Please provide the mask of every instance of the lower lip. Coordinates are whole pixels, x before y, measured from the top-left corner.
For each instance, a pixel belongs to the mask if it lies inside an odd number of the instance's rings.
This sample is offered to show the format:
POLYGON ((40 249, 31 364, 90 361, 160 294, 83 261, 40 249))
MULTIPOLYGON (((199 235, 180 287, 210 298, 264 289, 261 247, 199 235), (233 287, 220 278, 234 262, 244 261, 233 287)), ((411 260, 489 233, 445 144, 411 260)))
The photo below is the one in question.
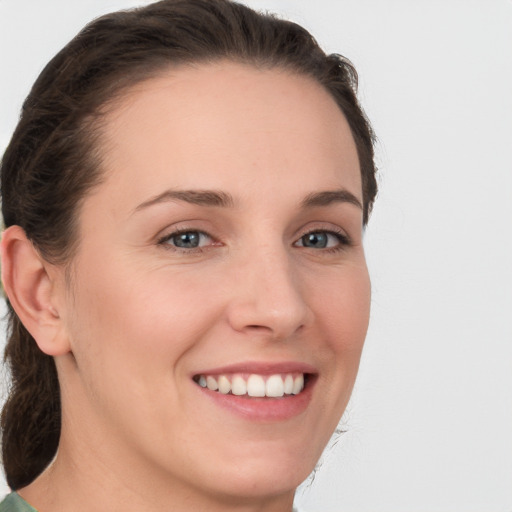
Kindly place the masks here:
POLYGON ((217 391, 212 391, 207 388, 202 388, 195 384, 197 389, 217 405, 226 409, 232 413, 250 421, 271 422, 284 421, 290 419, 299 415, 307 409, 312 397, 312 392, 314 385, 314 379, 310 376, 304 389, 298 395, 287 395, 277 398, 240 396, 229 394, 223 394, 217 391))

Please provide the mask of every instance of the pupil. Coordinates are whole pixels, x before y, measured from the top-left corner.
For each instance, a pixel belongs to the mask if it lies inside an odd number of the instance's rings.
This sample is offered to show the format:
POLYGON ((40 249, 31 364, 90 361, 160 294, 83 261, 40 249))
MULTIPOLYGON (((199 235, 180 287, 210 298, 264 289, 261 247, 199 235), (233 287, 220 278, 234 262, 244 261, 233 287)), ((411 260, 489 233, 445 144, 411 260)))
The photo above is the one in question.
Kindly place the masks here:
POLYGON ((309 233, 303 237, 302 241, 304 246, 308 247, 317 248, 323 248, 327 247, 328 239, 327 234, 323 233, 309 233))
POLYGON ((183 233, 176 236, 173 241, 176 246, 182 248, 194 248, 198 247, 199 243, 199 234, 196 232, 186 232, 188 233, 183 233))

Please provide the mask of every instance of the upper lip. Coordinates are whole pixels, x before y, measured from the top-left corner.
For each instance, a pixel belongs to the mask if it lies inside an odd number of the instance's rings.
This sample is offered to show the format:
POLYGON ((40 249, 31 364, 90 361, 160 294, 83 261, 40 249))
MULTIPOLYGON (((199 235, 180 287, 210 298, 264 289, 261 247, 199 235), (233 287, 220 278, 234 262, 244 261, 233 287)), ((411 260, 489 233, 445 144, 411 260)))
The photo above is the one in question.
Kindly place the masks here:
POLYGON ((266 375, 289 373, 294 373, 317 374, 316 367, 306 363, 293 361, 283 361, 281 362, 244 362, 236 363, 220 367, 205 369, 194 373, 194 375, 212 375, 231 374, 242 373, 266 375))

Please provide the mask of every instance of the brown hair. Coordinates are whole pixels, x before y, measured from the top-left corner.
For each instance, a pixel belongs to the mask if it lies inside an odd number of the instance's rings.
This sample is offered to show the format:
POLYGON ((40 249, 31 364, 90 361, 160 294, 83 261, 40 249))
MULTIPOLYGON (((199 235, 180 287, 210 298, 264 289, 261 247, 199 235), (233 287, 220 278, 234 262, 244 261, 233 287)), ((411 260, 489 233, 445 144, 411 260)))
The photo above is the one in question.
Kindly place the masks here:
MULTIPOLYGON (((370 126, 356 98, 357 77, 354 67, 340 55, 326 55, 307 31, 296 24, 258 13, 242 5, 226 0, 164 0, 145 7, 106 15, 90 23, 62 50, 48 64, 35 83, 23 106, 21 118, 1 163, 2 210, 5 226, 20 225, 42 256, 53 263, 66 263, 71 257, 78 241, 76 226, 78 205, 90 190, 101 181, 101 162, 95 132, 105 108, 127 88, 174 65, 228 59, 268 68, 283 68, 312 77, 324 86, 336 101, 349 123, 357 148, 361 169, 364 211, 363 221, 366 225, 377 190, 373 157, 374 137, 370 126)), ((4 356, 11 372, 12 385, 1 416, 3 462, 8 484, 14 489, 26 486, 40 474, 55 456, 60 436, 60 395, 56 369, 53 358, 42 353, 8 303, 8 341, 4 356)))

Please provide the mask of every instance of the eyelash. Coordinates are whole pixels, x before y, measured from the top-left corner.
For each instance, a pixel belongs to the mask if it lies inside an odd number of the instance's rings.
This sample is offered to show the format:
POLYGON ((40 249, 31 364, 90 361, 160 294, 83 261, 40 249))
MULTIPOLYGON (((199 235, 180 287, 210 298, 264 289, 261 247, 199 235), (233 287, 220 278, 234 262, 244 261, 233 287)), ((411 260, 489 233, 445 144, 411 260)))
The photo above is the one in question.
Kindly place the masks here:
POLYGON ((190 254, 191 253, 200 253, 204 251, 205 247, 186 248, 182 248, 172 245, 168 242, 177 237, 184 234, 196 233, 200 235, 208 238, 214 242, 214 238, 206 232, 196 229, 192 229, 182 228, 162 237, 158 240, 157 244, 163 247, 168 250, 190 254))
MULTIPOLYGON (((182 228, 162 237, 158 240, 157 245, 161 246, 168 250, 190 254, 201 253, 208 249, 210 245, 204 247, 184 248, 178 247, 169 243, 171 240, 184 234, 199 234, 200 237, 204 236, 213 241, 213 245, 217 245, 214 238, 206 232, 196 229, 182 228)), ((327 253, 336 253, 344 250, 352 245, 350 238, 344 232, 336 230, 320 229, 313 229, 315 230, 308 231, 301 235, 293 244, 296 247, 303 247, 307 249, 309 247, 302 245, 296 245, 308 235, 323 234, 333 236, 337 239, 338 243, 336 246, 313 249, 327 253)))
MULTIPOLYGON (((318 229, 314 229, 303 234, 294 244, 296 247, 298 242, 303 240, 308 235, 323 234, 332 236, 336 238, 338 242, 334 247, 328 247, 317 249, 315 250, 321 251, 325 253, 337 253, 344 250, 352 245, 351 241, 347 234, 339 230, 318 229)), ((308 248, 303 245, 297 247, 303 247, 308 248)))

